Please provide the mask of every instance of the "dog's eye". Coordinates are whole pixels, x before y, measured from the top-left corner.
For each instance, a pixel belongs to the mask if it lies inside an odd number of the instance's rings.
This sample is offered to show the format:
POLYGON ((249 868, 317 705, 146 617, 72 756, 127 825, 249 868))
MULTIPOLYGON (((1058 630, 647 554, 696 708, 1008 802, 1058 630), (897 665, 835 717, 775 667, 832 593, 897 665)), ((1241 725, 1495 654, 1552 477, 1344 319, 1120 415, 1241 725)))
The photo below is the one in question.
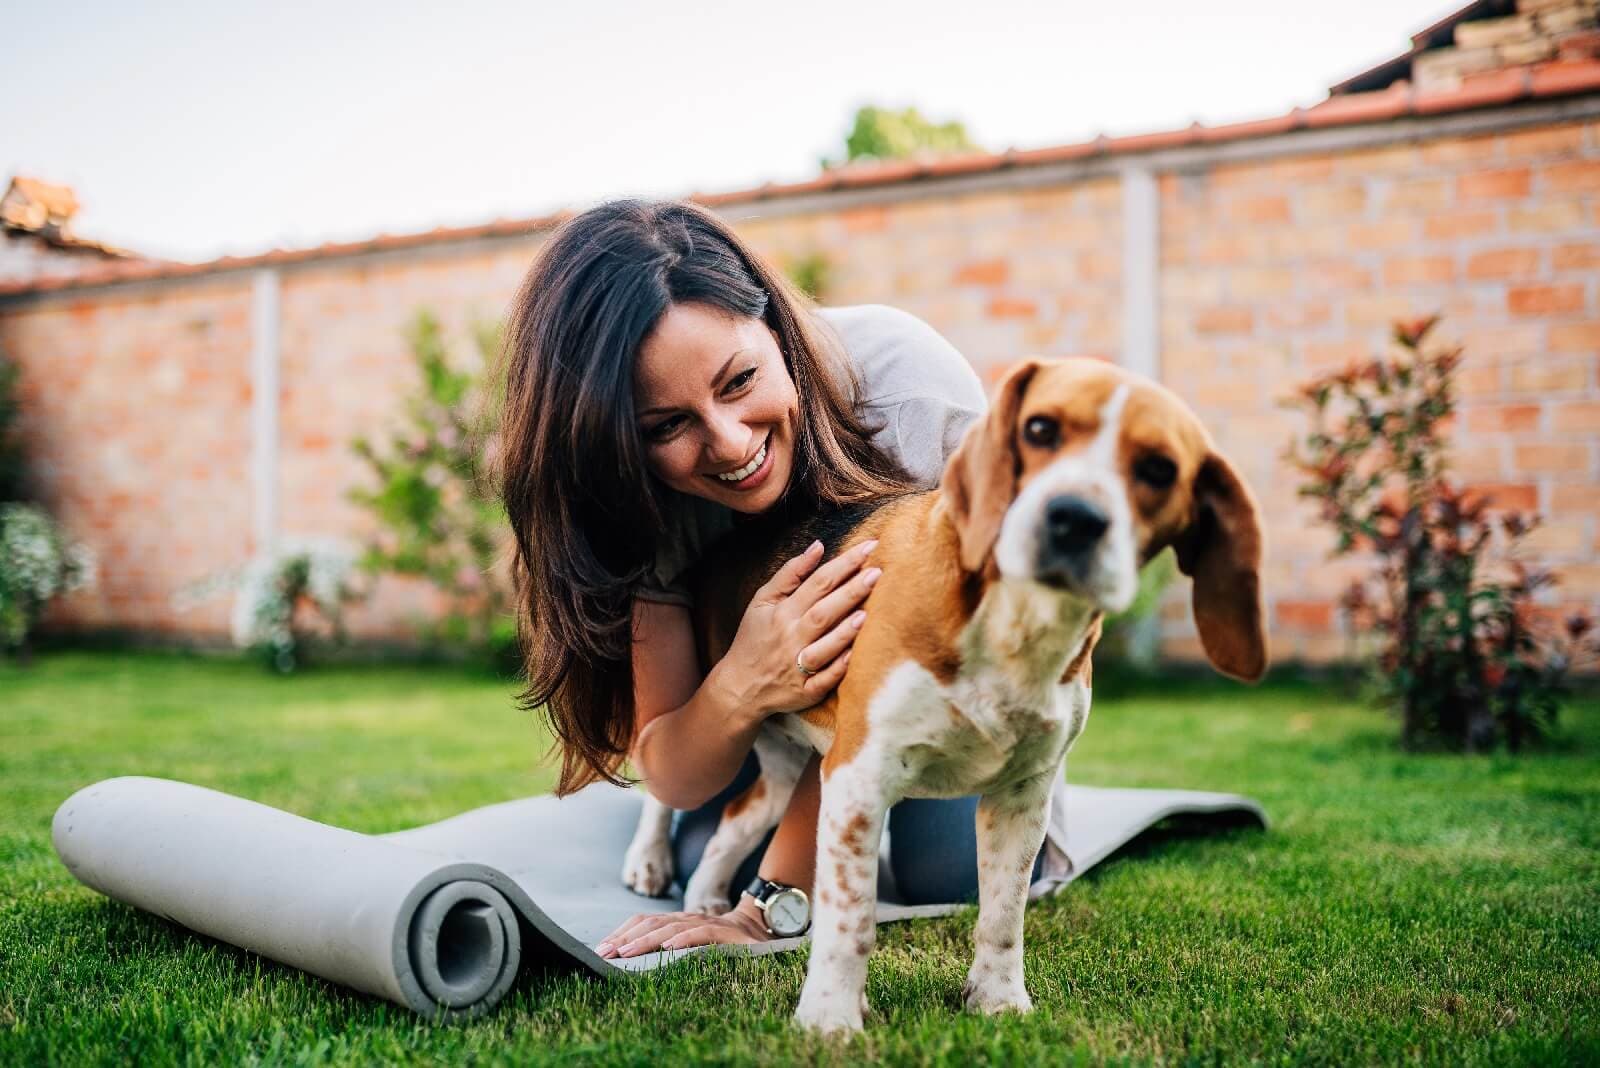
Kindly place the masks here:
POLYGON ((1060 436, 1060 427, 1056 420, 1042 416, 1029 417, 1024 425, 1023 432, 1024 440, 1030 445, 1047 448, 1052 447, 1058 443, 1060 436))
POLYGON ((1167 457, 1157 454, 1149 454, 1142 457, 1135 462, 1133 469, 1136 478, 1156 489, 1165 489, 1170 487, 1176 478, 1177 470, 1175 463, 1167 457))

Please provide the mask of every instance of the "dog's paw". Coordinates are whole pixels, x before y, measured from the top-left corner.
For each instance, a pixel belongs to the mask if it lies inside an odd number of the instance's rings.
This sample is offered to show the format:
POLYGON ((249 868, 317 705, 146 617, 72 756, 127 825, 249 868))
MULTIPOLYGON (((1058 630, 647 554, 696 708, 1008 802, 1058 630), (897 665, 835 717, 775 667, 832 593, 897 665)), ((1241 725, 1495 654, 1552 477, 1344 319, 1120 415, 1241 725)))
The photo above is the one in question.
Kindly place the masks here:
POLYGON ((725 894, 695 886, 693 878, 686 890, 683 911, 710 916, 722 915, 730 910, 731 905, 725 894))
POLYGON ((630 889, 645 896, 656 897, 663 895, 672 881, 673 873, 673 861, 670 844, 664 841, 657 840, 632 845, 626 853, 622 875, 623 881, 630 889))
POLYGON ((824 995, 808 997, 803 991, 793 1022, 800 1028, 824 1036, 847 1036, 861 1032, 863 1028, 863 1018, 867 1010, 867 1000, 864 993, 859 999, 852 999, 842 991, 831 991, 824 995))
POLYGON ((963 988, 963 1000, 968 1011, 990 1014, 1012 1011, 1022 1013, 1031 1012, 1033 1007, 1031 1000, 1021 979, 1007 980, 999 978, 992 972, 969 976, 963 988))

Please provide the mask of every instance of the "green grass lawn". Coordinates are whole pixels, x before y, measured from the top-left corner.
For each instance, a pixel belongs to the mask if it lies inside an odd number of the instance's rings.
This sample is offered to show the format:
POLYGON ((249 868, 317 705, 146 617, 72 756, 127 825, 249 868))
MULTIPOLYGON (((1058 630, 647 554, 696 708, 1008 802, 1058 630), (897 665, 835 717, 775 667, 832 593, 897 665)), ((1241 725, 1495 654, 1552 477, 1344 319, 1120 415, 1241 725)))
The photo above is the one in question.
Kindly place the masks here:
POLYGON ((1036 1011, 1028 1017, 976 1018, 957 1011, 974 913, 882 928, 868 983, 874 1009, 863 1038, 829 1045, 788 1026, 804 971, 803 953, 747 960, 700 956, 635 980, 607 982, 575 976, 529 980, 487 1020, 434 1028, 394 1005, 359 996, 110 902, 73 881, 51 851, 48 822, 60 801, 88 782, 129 772, 185 779, 360 831, 389 831, 550 787, 541 733, 511 706, 511 684, 455 667, 331 667, 289 679, 268 678, 254 663, 148 654, 52 653, 26 672, 0 664, 0 1065, 197 1062, 314 1064, 376 1061, 670 1063, 682 1060, 756 1064, 871 1059, 911 1063, 1222 1062, 1595 1062, 1600 1049, 1600 701, 1571 705, 1554 747, 1524 758, 1400 755, 1392 721, 1318 684, 1281 680, 1255 690, 1212 680, 1102 688, 1088 728, 1068 764, 1071 779, 1088 784, 1185 787, 1250 793, 1273 815, 1273 829, 1199 837, 1155 834, 1027 914, 1026 960, 1036 1011))

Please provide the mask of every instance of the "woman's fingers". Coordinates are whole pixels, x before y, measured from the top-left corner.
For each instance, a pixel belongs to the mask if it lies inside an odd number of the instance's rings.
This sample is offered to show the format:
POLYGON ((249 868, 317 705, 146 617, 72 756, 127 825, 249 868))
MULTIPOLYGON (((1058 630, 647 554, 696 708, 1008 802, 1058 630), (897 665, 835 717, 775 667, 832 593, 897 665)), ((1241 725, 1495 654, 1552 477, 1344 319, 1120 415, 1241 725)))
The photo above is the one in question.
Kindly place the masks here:
POLYGON ((749 944, 766 940, 760 936, 746 929, 729 924, 708 924, 686 930, 672 936, 661 944, 660 949, 673 950, 712 944, 749 944))
MULTIPOLYGON (((820 566, 803 581, 789 599, 791 605, 797 616, 808 612, 821 601, 835 591, 846 585, 861 568, 878 542, 874 539, 869 539, 820 566)), ((822 627, 829 626, 833 620, 828 620, 822 627)))
POLYGON ((835 659, 823 670, 805 680, 804 686, 809 695, 819 700, 829 692, 838 687, 846 672, 853 650, 849 650, 835 659))
POLYGON ((645 913, 632 916, 596 946, 597 953, 603 957, 616 956, 615 950, 628 943, 635 937, 657 923, 686 915, 682 913, 645 913))
MULTIPOLYGON (((803 619, 812 632, 818 634, 831 629, 836 633, 842 621, 865 600, 881 575, 881 568, 869 567, 862 570, 813 605, 807 610, 803 619)), ((848 635, 853 641, 853 631, 848 635)))
POLYGON ((865 621, 867 614, 865 610, 858 610, 842 621, 825 635, 805 647, 800 654, 800 661, 820 675, 835 660, 850 648, 865 621))
POLYGON ((788 561, 757 591, 755 599, 774 604, 792 595, 801 585, 808 575, 813 573, 822 557, 822 541, 813 542, 804 552, 788 561))

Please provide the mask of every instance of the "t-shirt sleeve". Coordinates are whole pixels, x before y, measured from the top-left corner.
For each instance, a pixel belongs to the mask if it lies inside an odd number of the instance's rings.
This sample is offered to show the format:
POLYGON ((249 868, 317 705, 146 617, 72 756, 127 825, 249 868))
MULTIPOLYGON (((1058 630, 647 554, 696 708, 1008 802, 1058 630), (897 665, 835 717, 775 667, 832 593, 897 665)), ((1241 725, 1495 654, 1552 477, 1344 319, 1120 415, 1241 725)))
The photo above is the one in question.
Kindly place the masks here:
POLYGON ((969 426, 985 412, 988 403, 981 380, 966 359, 929 324, 909 313, 882 304, 822 310, 844 343, 862 379, 863 394, 857 407, 873 430, 873 444, 898 460, 920 487, 930 488, 938 484, 946 462, 969 426))

